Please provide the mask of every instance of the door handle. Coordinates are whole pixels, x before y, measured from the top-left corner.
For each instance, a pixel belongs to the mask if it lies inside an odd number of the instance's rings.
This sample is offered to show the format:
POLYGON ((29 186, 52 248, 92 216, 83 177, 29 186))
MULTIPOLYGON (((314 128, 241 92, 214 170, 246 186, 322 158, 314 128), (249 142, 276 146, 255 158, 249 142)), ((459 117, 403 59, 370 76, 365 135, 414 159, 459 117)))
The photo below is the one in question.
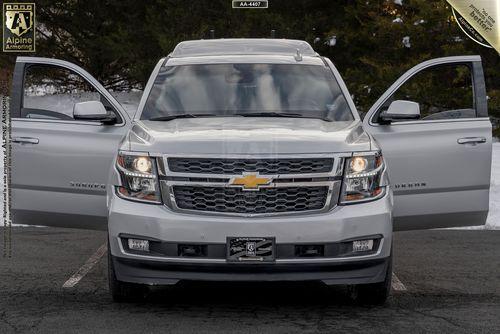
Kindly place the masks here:
POLYGON ((461 138, 457 139, 458 144, 475 144, 484 143, 487 141, 485 137, 463 137, 465 138, 461 138))
POLYGON ((37 144, 39 143, 39 139, 38 138, 26 137, 13 137, 11 141, 13 142, 11 143, 29 144, 37 144))

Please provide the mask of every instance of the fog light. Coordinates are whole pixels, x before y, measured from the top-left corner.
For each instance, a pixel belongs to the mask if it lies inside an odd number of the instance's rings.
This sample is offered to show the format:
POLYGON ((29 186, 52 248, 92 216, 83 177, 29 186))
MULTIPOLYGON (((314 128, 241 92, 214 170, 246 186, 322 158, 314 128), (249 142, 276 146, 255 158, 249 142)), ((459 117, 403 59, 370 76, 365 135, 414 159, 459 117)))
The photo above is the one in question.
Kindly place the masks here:
POLYGON ((370 251, 373 249, 373 245, 374 243, 372 239, 368 240, 359 240, 353 241, 353 252, 359 252, 370 251))
POLYGON ((134 239, 128 239, 128 246, 130 250, 134 250, 139 251, 149 252, 149 242, 148 240, 134 239))

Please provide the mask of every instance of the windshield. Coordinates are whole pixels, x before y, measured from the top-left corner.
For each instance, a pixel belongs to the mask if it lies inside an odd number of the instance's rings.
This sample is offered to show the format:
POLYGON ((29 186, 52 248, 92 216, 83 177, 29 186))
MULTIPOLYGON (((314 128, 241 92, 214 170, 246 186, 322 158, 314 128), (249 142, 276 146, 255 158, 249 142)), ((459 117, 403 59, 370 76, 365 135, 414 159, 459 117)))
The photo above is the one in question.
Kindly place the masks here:
POLYGON ((140 119, 147 120, 169 120, 176 117, 231 116, 272 116, 317 118, 329 121, 350 121, 354 119, 340 88, 331 71, 327 67, 316 65, 286 64, 212 64, 169 66, 163 67, 156 78, 140 119))

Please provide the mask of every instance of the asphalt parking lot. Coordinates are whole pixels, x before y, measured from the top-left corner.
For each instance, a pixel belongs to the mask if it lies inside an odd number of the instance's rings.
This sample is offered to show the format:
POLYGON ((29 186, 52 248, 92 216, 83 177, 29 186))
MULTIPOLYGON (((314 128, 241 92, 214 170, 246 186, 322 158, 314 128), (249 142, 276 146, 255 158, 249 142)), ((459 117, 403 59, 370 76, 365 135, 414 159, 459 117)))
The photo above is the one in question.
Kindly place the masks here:
POLYGON ((106 255, 100 258, 107 235, 103 232, 65 229, 31 228, 12 228, 12 258, 0 258, 0 333, 28 332, 37 333, 94 333, 170 332, 195 333, 206 332, 229 333, 309 333, 318 332, 341 333, 419 333, 423 332, 464 333, 498 333, 500 326, 500 231, 468 230, 442 230, 397 233, 395 243, 395 272, 401 283, 397 285, 387 305, 383 307, 364 307, 351 304, 344 287, 329 289, 320 284, 268 284, 186 283, 170 288, 155 288, 144 302, 133 304, 114 304, 108 295, 106 255))

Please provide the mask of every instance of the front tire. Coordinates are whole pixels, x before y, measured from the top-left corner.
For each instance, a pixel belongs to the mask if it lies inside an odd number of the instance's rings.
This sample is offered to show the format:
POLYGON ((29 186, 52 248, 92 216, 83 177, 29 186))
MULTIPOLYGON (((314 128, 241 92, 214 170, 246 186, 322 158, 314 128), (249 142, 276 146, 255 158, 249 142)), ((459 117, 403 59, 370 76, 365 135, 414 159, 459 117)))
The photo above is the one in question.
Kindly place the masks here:
POLYGON ((137 284, 119 281, 116 277, 116 275, 110 249, 109 240, 108 242, 108 280, 109 290, 112 298, 114 302, 135 302, 143 300, 148 290, 146 286, 139 284, 137 284))
POLYGON ((389 297, 391 291, 392 275, 392 254, 391 254, 388 265, 385 278, 383 282, 369 284, 361 284, 352 286, 350 290, 351 296, 356 303, 363 305, 384 305, 389 297))

